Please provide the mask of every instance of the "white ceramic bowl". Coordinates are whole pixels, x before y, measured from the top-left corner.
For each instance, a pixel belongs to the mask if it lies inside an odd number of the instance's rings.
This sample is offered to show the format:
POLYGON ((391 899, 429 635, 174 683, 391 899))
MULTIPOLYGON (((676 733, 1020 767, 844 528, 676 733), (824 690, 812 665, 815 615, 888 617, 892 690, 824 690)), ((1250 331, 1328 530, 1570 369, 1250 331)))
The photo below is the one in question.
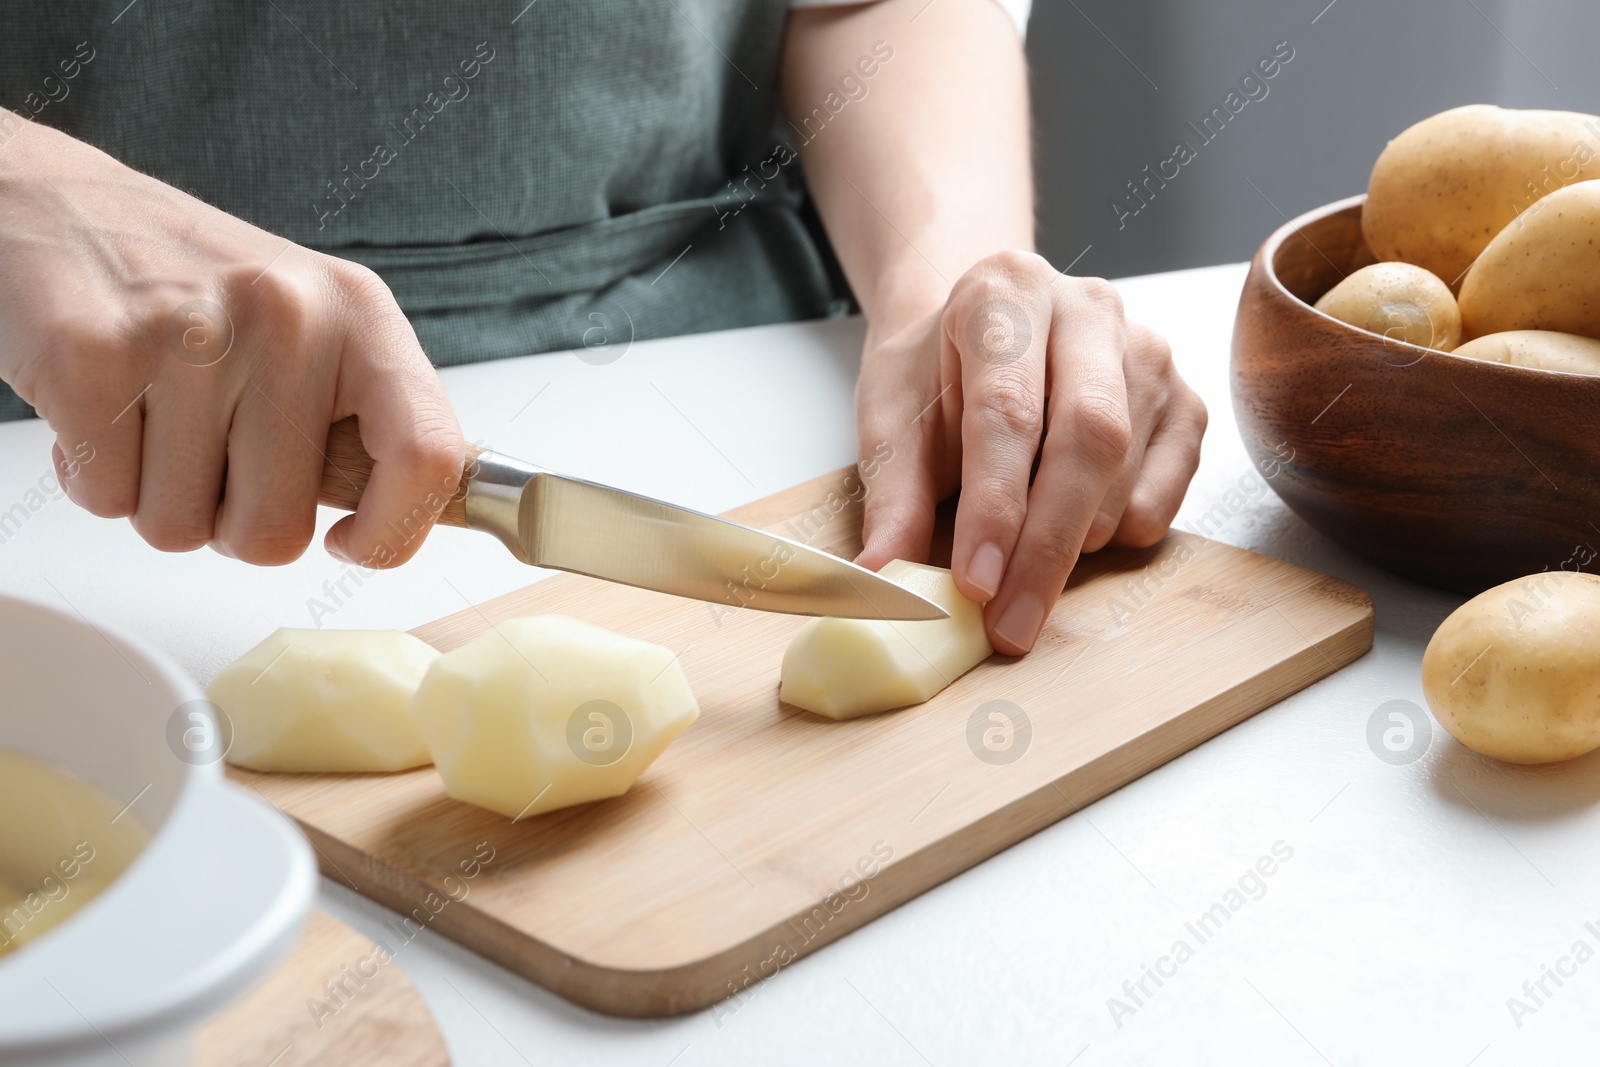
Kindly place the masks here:
POLYGON ((0 595, 0 746, 52 763, 133 804, 129 809, 152 833, 148 845, 113 884, 62 925, 0 960, 0 1063, 47 1067, 166 1067, 191 1063, 192 1035, 197 1024, 267 973, 291 948, 316 892, 316 872, 309 847, 294 825, 262 801, 225 781, 220 762, 190 755, 169 740, 175 710, 203 699, 194 681, 143 642, 49 607, 0 595))

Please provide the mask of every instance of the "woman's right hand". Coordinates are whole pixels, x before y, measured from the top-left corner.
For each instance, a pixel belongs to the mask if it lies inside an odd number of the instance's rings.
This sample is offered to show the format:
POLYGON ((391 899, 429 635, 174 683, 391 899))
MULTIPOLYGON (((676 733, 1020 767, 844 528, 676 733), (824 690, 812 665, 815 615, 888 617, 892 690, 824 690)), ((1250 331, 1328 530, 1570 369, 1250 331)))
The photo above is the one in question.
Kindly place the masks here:
POLYGON ((390 566, 411 558, 457 484, 464 454, 462 437, 440 381, 387 287, 371 270, 295 245, 124 166, 102 152, 48 127, 24 121, 0 150, 0 376, 56 430, 56 466, 69 497, 97 516, 130 518, 139 535, 159 550, 188 551, 209 543, 220 552, 255 564, 285 564, 301 555, 312 536, 328 426, 356 415, 365 446, 377 463, 357 511, 330 529, 326 543, 333 555, 369 566, 390 566))

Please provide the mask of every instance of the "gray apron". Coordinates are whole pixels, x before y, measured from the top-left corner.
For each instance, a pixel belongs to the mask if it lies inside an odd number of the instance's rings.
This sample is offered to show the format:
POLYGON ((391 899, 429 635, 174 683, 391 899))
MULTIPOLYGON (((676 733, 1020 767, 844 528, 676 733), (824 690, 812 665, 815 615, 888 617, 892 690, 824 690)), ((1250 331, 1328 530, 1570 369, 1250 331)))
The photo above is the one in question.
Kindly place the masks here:
MULTIPOLYGON (((777 73, 785 0, 536 0, 328 4, 309 0, 58 0, 7 7, 0 36, 0 105, 87 141, 122 161, 284 238, 373 267, 389 284, 435 365, 449 365, 567 348, 596 363, 618 357, 628 340, 841 314, 846 292, 807 210, 794 153, 777 132, 777 73)), ((6 389, 0 418, 28 411, 6 389)))

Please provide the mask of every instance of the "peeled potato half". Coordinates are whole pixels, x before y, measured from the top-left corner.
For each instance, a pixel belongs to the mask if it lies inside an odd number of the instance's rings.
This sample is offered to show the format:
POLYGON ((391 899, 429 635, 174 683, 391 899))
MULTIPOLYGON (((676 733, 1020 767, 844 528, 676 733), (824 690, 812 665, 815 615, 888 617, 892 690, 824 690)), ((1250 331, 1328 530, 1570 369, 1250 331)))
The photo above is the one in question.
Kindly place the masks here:
POLYGON ((286 772, 383 772, 426 765, 431 760, 409 706, 413 694, 438 652, 420 639, 400 631, 346 631, 285 628, 275 632, 216 675, 207 697, 225 713, 234 731, 227 761, 252 770, 286 772))
POLYGON ((946 620, 903 621, 820 618, 809 621, 798 631, 785 652, 781 674, 780 700, 834 720, 852 718, 926 701, 993 653, 983 623, 982 606, 963 597, 947 569, 895 560, 885 564, 879 573, 932 601, 950 613, 946 620))
POLYGON ((412 707, 449 795, 517 819, 580 803, 621 795, 698 716, 697 702, 672 650, 562 616, 538 616, 506 622, 436 659, 417 690, 412 707))

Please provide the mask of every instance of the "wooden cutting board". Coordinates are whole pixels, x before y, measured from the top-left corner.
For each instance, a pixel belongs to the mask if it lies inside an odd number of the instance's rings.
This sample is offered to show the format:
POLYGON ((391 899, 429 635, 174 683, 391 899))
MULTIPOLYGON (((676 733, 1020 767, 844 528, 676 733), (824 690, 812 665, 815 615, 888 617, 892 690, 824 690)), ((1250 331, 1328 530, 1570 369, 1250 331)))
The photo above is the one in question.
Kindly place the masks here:
MULTIPOLYGON (((229 771, 297 820, 317 847, 325 873, 576 1002, 613 1015, 660 1016, 709 1006, 1074 811, 1362 655, 1373 642, 1373 607, 1366 593, 1341 580, 1187 534, 1175 533, 1153 550, 1106 550, 1082 560, 1032 654, 1017 660, 991 658, 924 705, 848 722, 826 721, 777 701, 782 650, 802 619, 711 606, 571 575, 557 576, 417 629, 418 636, 448 651, 502 620, 535 613, 566 614, 675 649, 701 704, 701 716, 625 796, 517 822, 447 797, 432 768, 391 775, 287 775, 229 771)), ((730 516, 848 556, 859 548, 862 485, 849 468, 734 511, 730 516)))
POLYGON ((403 958, 398 937, 384 938, 385 963, 374 943, 321 911, 312 911, 294 951, 275 971, 239 1000, 206 1022, 197 1033, 194 1067, 310 1067, 335 1064, 348 1067, 450 1067, 445 1043, 425 1003, 400 969, 403 958))

